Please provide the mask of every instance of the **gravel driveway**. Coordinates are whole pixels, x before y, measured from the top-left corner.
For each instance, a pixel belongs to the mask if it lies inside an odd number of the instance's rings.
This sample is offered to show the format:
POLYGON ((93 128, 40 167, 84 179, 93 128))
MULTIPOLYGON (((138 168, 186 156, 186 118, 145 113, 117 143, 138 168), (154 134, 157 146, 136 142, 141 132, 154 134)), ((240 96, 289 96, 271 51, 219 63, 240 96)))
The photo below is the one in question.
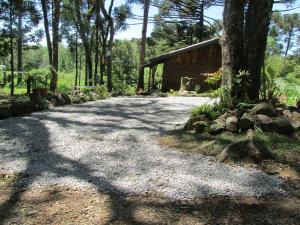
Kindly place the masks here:
POLYGON ((201 196, 218 195, 253 195, 257 196, 273 192, 281 191, 281 182, 277 177, 267 175, 260 171, 228 166, 224 164, 214 163, 210 157, 190 155, 184 154, 178 151, 159 146, 156 141, 157 137, 176 125, 185 121, 192 107, 211 101, 207 98, 191 97, 170 97, 166 98, 116 98, 76 105, 58 107, 53 110, 35 113, 29 116, 8 119, 0 121, 0 169, 15 171, 22 171, 27 176, 18 182, 30 186, 36 186, 54 184, 78 186, 90 186, 103 191, 132 193, 136 194, 150 192, 156 192, 175 199, 189 199, 201 196))

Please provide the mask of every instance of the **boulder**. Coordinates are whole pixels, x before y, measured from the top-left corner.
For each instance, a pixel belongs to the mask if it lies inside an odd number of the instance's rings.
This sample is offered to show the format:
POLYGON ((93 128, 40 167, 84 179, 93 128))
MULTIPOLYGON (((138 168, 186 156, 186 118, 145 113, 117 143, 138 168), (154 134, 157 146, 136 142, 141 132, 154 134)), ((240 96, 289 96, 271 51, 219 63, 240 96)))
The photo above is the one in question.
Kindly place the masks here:
POLYGON ((226 123, 226 119, 231 116, 229 115, 231 114, 225 113, 223 114, 216 119, 214 120, 209 129, 209 133, 214 135, 222 132, 225 130, 226 123))
POLYGON ((271 104, 264 102, 266 103, 261 103, 252 108, 250 111, 251 114, 261 114, 269 116, 273 116, 277 113, 276 112, 274 108, 271 104))
POLYGON ((3 119, 9 117, 13 115, 12 106, 10 103, 0 103, 0 119, 3 119))
POLYGON ((296 131, 300 130, 300 122, 298 121, 290 121, 295 130, 298 130, 296 131))
POLYGON ((273 131, 275 129, 274 124, 274 123, 273 119, 268 116, 261 114, 259 114, 254 116, 255 122, 263 131, 273 131))
POLYGON ((238 126, 242 131, 246 131, 251 128, 253 128, 254 124, 254 119, 252 115, 248 113, 244 113, 238 122, 238 126))
POLYGON ((297 109, 300 110, 300 100, 298 100, 296 104, 297 109))
POLYGON ((277 107, 276 110, 276 114, 279 115, 283 115, 283 113, 285 110, 285 109, 281 107, 277 107))
POLYGON ((210 125, 209 129, 209 133, 213 135, 219 134, 220 133, 224 131, 225 127, 225 126, 219 123, 215 122, 214 123, 210 125))
POLYGON ((288 118, 282 117, 278 117, 274 119, 275 126, 278 133, 282 134, 289 135, 293 134, 295 132, 295 128, 293 126, 291 122, 288 118))
POLYGON ((97 94, 93 92, 89 93, 90 100, 92 101, 96 101, 98 98, 97 94))
POLYGON ((62 96, 60 95, 62 94, 58 94, 56 97, 57 105, 60 106, 61 106, 66 104, 66 102, 62 96))
POLYGON ((81 102, 85 102, 90 101, 90 97, 82 93, 81 93, 78 95, 81 101, 81 102))
POLYGON ((66 93, 62 93, 61 96, 64 100, 65 102, 65 104, 73 104, 72 99, 72 97, 66 93))
POLYGON ((52 104, 53 106, 57 106, 58 104, 57 103, 57 99, 53 97, 52 96, 49 100, 52 104))
POLYGON ((73 95, 72 100, 74 104, 78 104, 81 103, 81 100, 79 96, 74 96, 73 95))
POLYGON ((238 120, 236 116, 231 116, 227 118, 225 122, 225 126, 226 130, 233 132, 237 132, 238 130, 238 120))
POLYGON ((198 133, 202 133, 209 125, 210 124, 206 121, 198 121, 194 123, 193 124, 192 126, 194 130, 198 133))
POLYGON ((197 122, 198 121, 202 121, 206 120, 205 116, 204 115, 200 115, 198 116, 192 117, 188 119, 189 120, 185 123, 184 128, 184 130, 189 131, 187 130, 192 130, 193 128, 193 123, 197 122))
POLYGON ((15 116, 19 116, 31 113, 31 112, 35 111, 35 104, 31 101, 28 99, 29 100, 14 101, 12 107, 13 115, 15 116))
POLYGON ((55 107, 50 101, 45 99, 45 101, 43 101, 43 107, 46 109, 53 109, 55 107))

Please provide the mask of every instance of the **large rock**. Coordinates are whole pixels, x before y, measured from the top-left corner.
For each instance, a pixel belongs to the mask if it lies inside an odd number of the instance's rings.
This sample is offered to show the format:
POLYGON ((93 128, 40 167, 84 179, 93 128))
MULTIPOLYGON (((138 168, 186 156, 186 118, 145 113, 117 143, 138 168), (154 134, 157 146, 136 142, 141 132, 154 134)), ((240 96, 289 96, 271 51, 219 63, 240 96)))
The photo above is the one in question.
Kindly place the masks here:
POLYGON ((4 103, 0 103, 0 119, 3 119, 9 117, 13 115, 12 106, 10 103, 6 103, 6 102, 4 103))
POLYGON ((261 103, 257 105, 250 110, 250 113, 253 114, 261 114, 269 116, 273 116, 277 113, 276 112, 274 108, 271 104, 267 103, 261 103))
POLYGON ((60 95, 62 94, 58 94, 56 97, 57 105, 60 106, 67 104, 66 103, 65 99, 60 95))
POLYGON ((236 116, 231 116, 227 118, 225 122, 225 126, 226 130, 233 132, 237 132, 238 130, 238 120, 236 116))
POLYGON ((79 96, 75 95, 77 96, 73 96, 72 99, 72 100, 74 104, 78 104, 82 102, 79 96))
POLYGON ((225 130, 225 126, 221 125, 223 124, 216 123, 214 123, 210 125, 209 129, 209 133, 213 135, 219 134, 220 133, 224 131, 225 130))
POLYGON ((65 104, 73 104, 72 99, 73 98, 69 95, 65 93, 62 93, 61 96, 64 100, 65 102, 65 104))
POLYGON ((43 105, 44 109, 53 109, 55 107, 50 101, 45 99, 43 102, 43 105))
POLYGON ((54 106, 58 106, 57 99, 54 97, 50 98, 49 100, 52 104, 54 106))
POLYGON ((194 123, 193 124, 192 126, 194 130, 198 133, 202 133, 209 125, 210 124, 206 121, 198 121, 194 123))
POLYGON ((248 113, 244 113, 240 119, 238 123, 238 127, 243 131, 247 131, 249 129, 254 127, 254 122, 255 122, 253 117, 252 115, 248 113))
POLYGON ((98 100, 98 97, 96 93, 92 92, 88 94, 90 95, 89 96, 91 101, 95 101, 98 100))
POLYGON ((261 114, 259 114, 254 116, 255 122, 263 131, 274 131, 275 128, 273 119, 268 116, 261 114))
POLYGON ((189 131, 187 130, 192 130, 193 128, 193 123, 197 122, 198 121, 202 121, 206 120, 205 116, 204 115, 200 115, 198 116, 192 117, 188 119, 189 120, 185 123, 184 128, 184 130, 189 131))
POLYGON ((293 126, 291 122, 288 118, 282 117, 278 117, 274 119, 275 126, 278 133, 282 134, 289 135, 293 134, 295 132, 295 128, 293 126))
POLYGON ((36 108, 34 102, 33 102, 28 99, 27 100, 15 101, 13 103, 12 107, 13 115, 15 116, 19 116, 23 115, 28 114, 36 110, 36 108))

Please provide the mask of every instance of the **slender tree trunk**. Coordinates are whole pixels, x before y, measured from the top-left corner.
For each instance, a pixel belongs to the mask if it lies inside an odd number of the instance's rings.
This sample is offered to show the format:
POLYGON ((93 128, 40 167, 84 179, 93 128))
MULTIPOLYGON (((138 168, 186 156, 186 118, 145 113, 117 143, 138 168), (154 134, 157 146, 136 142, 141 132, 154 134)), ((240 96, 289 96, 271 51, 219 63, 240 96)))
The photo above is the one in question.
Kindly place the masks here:
POLYGON ((85 86, 88 86, 88 63, 86 59, 85 64, 85 86))
POLYGON ((80 87, 81 83, 81 79, 82 67, 82 45, 80 45, 80 51, 79 66, 79 83, 78 81, 80 87))
POLYGON ((144 69, 143 65, 145 64, 145 59, 146 41, 147 29, 148 21, 148 17, 150 4, 150 0, 144 0, 144 8, 143 23, 141 40, 140 51, 140 63, 138 81, 137 90, 142 89, 143 91, 144 87, 144 69))
POLYGON ((51 73, 50 90, 54 92, 54 90, 55 92, 57 87, 58 73, 58 52, 59 34, 59 30, 60 10, 60 0, 54 0, 53 2, 54 6, 53 10, 52 27, 52 42, 53 47, 52 58, 51 73))
POLYGON ((267 39, 271 17, 272 15, 272 9, 274 0, 263 0, 265 1, 257 0, 250 0, 248 6, 245 27, 245 48, 246 58, 245 62, 246 64, 246 68, 250 74, 249 81, 249 86, 247 90, 247 94, 248 98, 252 101, 259 101, 259 92, 261 85, 261 74, 264 61, 265 52, 267 43, 267 39))
MULTIPOLYGON (((17 43, 18 55, 18 62, 17 66, 18 72, 18 79, 17 83, 18 85, 22 82, 23 66, 23 60, 22 62, 23 56, 23 31, 22 20, 23 15, 21 11, 18 14, 18 39, 17 43)), ((21 0, 21 4, 23 4, 22 2, 21 0)))
POLYGON ((11 96, 15 95, 14 94, 14 57, 13 40, 13 6, 11 1, 10 6, 10 14, 9 12, 10 22, 9 26, 10 30, 10 52, 11 56, 10 58, 11 80, 11 96))
POLYGON ((105 68, 104 61, 105 53, 103 49, 101 54, 100 61, 100 85, 103 85, 104 83, 104 72, 105 68))
POLYGON ((78 36, 76 31, 75 38, 75 66, 76 70, 75 81, 75 86, 77 86, 78 82, 78 36))
POLYGON ((286 48, 284 56, 286 59, 290 46, 291 39, 294 27, 292 23, 290 30, 289 29, 289 34, 286 48))
POLYGON ((99 32, 100 16, 100 8, 99 3, 100 2, 96 1, 96 33, 95 50, 95 63, 94 82, 96 86, 98 81, 99 82, 97 78, 98 74, 98 69, 99 53, 99 32))
POLYGON ((80 2, 79 0, 74 0, 75 16, 76 19, 75 20, 78 32, 79 32, 83 45, 85 53, 87 79, 86 80, 86 87, 89 83, 90 86, 92 86, 93 75, 92 66, 92 57, 90 43, 88 39, 87 31, 86 26, 84 23, 83 25, 81 13, 80 2))
POLYGON ((200 29, 198 36, 198 40, 201 41, 199 42, 204 41, 204 2, 202 1, 200 5, 200 15, 199 24, 198 22, 200 29))
POLYGON ((97 84, 98 68, 99 54, 99 29, 98 25, 96 25, 96 36, 95 51, 95 61, 94 76, 94 82, 96 86, 97 84))
POLYGON ((49 65, 52 65, 52 45, 50 35, 49 26, 48 15, 47 4, 47 0, 41 0, 42 6, 43 15, 44 25, 46 39, 48 51, 49 61, 49 65))
POLYGON ((111 17, 109 24, 110 22, 110 36, 108 44, 108 48, 109 54, 107 56, 107 85, 108 91, 112 92, 112 58, 111 56, 112 52, 112 48, 114 36, 114 24, 112 19, 111 17))

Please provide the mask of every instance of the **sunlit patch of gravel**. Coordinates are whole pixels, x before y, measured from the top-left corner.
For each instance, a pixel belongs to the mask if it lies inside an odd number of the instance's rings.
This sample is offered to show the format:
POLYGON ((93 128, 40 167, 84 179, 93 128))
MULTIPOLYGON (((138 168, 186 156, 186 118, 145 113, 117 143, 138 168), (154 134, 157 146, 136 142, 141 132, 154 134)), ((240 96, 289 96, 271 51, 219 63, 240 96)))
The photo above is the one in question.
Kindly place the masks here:
POLYGON ((190 199, 202 196, 221 195, 248 195, 259 196, 275 192, 281 192, 282 181, 275 176, 270 176, 258 170, 248 169, 212 162, 212 158, 199 155, 188 155, 175 150, 159 146, 156 138, 173 128, 177 124, 183 123, 188 117, 191 109, 198 105, 211 102, 210 98, 190 97, 169 97, 167 98, 116 98, 76 105, 58 107, 53 110, 35 113, 29 116, 12 118, 0 121, 0 169, 21 172, 25 175, 20 184, 31 186, 40 186, 52 184, 79 186, 89 186, 103 191, 142 194, 149 192, 157 192, 173 199, 190 199))

